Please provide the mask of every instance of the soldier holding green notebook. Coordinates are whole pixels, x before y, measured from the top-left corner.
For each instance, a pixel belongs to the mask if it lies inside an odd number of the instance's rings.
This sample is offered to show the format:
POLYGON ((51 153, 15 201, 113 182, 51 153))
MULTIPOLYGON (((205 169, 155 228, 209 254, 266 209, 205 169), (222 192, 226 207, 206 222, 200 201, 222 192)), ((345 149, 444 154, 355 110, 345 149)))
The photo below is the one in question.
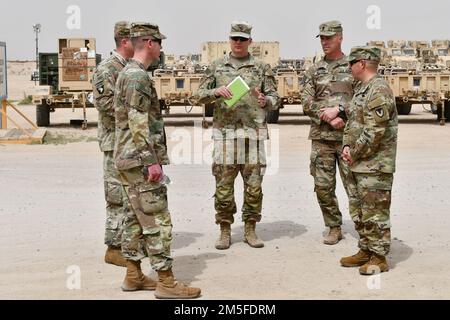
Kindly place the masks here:
POLYGON ((245 223, 245 232, 244 239, 251 247, 260 248, 264 246, 262 240, 258 238, 255 232, 256 223, 261 220, 262 202, 263 196, 261 187, 266 165, 264 143, 269 138, 268 133, 266 119, 268 111, 275 110, 279 107, 279 97, 277 93, 275 79, 270 66, 254 58, 249 52, 249 47, 252 42, 251 35, 252 26, 246 22, 232 22, 230 37, 231 53, 213 62, 206 71, 199 88, 198 93, 200 103, 215 103, 213 126, 214 149, 213 158, 214 162, 212 170, 216 180, 215 206, 216 214, 216 222, 220 227, 221 233, 216 245, 216 249, 228 249, 231 244, 231 225, 234 221, 234 215, 237 211, 234 195, 234 181, 240 171, 244 181, 244 202, 242 210, 242 219, 245 223), (239 99, 233 99, 232 91, 236 92, 230 84, 239 76, 250 89, 239 99))

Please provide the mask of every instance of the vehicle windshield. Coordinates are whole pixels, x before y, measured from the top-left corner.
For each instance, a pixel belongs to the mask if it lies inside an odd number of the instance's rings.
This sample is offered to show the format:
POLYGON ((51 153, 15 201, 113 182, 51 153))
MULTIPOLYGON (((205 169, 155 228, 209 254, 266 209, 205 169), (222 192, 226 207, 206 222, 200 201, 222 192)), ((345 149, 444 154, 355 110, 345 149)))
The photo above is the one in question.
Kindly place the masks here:
POLYGON ((448 54, 448 49, 439 49, 438 51, 438 55, 441 56, 447 56, 448 54))
POLYGON ((414 56, 415 54, 415 50, 413 49, 405 49, 403 50, 404 54, 405 55, 410 56, 414 56))

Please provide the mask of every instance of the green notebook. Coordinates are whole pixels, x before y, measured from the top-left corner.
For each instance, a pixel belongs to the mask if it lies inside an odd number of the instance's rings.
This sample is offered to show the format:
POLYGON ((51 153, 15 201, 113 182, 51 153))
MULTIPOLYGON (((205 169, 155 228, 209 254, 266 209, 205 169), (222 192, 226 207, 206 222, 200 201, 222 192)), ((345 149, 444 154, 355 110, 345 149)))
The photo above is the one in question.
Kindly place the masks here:
POLYGON ((237 76, 227 87, 231 92, 234 96, 230 99, 228 99, 224 100, 226 104, 230 107, 234 106, 240 99, 250 91, 250 87, 247 84, 241 77, 242 76, 237 76))

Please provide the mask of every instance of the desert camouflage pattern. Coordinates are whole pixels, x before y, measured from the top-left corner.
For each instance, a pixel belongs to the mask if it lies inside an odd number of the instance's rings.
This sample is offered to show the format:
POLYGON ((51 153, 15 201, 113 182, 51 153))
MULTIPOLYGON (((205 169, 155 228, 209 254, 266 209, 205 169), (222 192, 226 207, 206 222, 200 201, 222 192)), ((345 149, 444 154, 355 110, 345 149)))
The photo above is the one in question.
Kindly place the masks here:
POLYGON ((361 84, 357 89, 352 101, 351 113, 345 131, 344 145, 349 145, 354 162, 350 169, 354 172, 363 173, 379 172, 388 173, 395 173, 395 168, 397 141, 398 121, 395 100, 388 84, 381 76, 377 75, 366 84, 361 84))
MULTIPOLYGON (((349 167, 342 159, 342 147, 343 129, 337 130, 325 122, 320 120, 319 109, 333 107, 340 104, 344 106, 348 117, 350 104, 355 84, 346 55, 340 59, 333 61, 328 61, 324 58, 315 63, 306 73, 303 92, 301 96, 304 113, 311 118, 311 126, 309 137, 312 141, 312 147, 310 161, 310 172, 314 179, 314 188, 326 227, 336 227, 342 225, 342 217, 335 191, 336 187, 336 166, 339 165, 339 172, 349 199, 349 207, 350 215, 358 215, 354 211, 359 208, 356 184, 352 182, 349 167)), ((333 22, 333 26, 337 28, 338 24, 333 22)))
POLYGON ((120 171, 121 178, 125 185, 125 189, 130 201, 131 209, 125 217, 124 222, 122 240, 122 252, 125 258, 129 260, 139 261, 147 256, 149 257, 152 268, 156 271, 161 270, 170 270, 173 260, 170 254, 170 247, 172 240, 172 226, 170 213, 168 209, 168 205, 167 190, 166 186, 160 183, 150 183, 144 180, 143 167, 137 167, 132 169, 124 171, 120 171))
POLYGON ((338 163, 339 173, 349 200, 349 209, 350 215, 358 215, 360 205, 356 185, 354 181, 349 166, 342 160, 342 143, 339 141, 313 140, 310 163, 310 173, 314 179, 314 188, 324 221, 326 227, 337 227, 342 225, 342 214, 339 208, 338 200, 335 193, 336 187, 336 177, 337 165, 338 163))
POLYGON ((360 210, 358 215, 352 216, 357 231, 360 237, 359 243, 359 247, 364 250, 372 252, 385 257, 390 251, 391 235, 390 211, 391 199, 391 193, 393 181, 393 174, 381 173, 358 173, 354 172, 353 175, 356 182, 360 200, 360 210))
POLYGON ((319 27, 319 34, 315 37, 325 36, 329 37, 334 35, 339 32, 343 32, 343 30, 341 22, 336 20, 332 20, 334 21, 330 21, 322 23, 319 27))
POLYGON ((101 152, 114 151, 115 122, 114 99, 115 87, 119 72, 126 66, 127 60, 118 53, 114 51, 111 56, 100 63, 95 70, 93 77, 93 86, 94 104, 99 113, 98 126, 98 136, 101 152))
POLYGON ((279 106, 279 99, 273 72, 269 65, 257 60, 250 53, 248 59, 236 59, 230 55, 213 62, 206 72, 200 84, 198 95, 201 103, 215 102, 213 125, 214 153, 212 170, 216 180, 215 204, 216 216, 216 223, 227 222, 231 224, 235 221, 233 217, 237 210, 234 195, 234 183, 239 172, 244 179, 244 202, 242 210, 242 221, 248 221, 253 220, 257 222, 261 221, 262 202, 263 198, 262 189, 262 183, 266 165, 264 142, 269 138, 266 119, 268 110, 276 110, 279 106), (215 89, 228 84, 238 76, 241 76, 250 88, 251 92, 243 97, 234 107, 228 107, 222 99, 217 99, 214 94, 215 89), (255 88, 267 96, 267 105, 263 108, 259 107, 255 88))
POLYGON ((116 22, 114 29, 114 37, 117 38, 129 38, 130 36, 130 28, 131 26, 129 22, 127 21, 118 21, 120 22, 116 22))
POLYGON ((136 22, 131 24, 131 28, 130 35, 131 38, 141 37, 145 37, 147 36, 162 40, 167 38, 166 37, 166 36, 161 33, 158 25, 154 23, 140 22, 136 22))
POLYGON ((104 188, 106 204, 106 213, 105 236, 105 244, 109 246, 120 247, 121 245, 121 241, 123 220, 129 209, 129 205, 127 196, 121 182, 118 171, 115 168, 113 155, 113 151, 105 151, 103 159, 104 181, 104 188))
POLYGON ((351 168, 357 187, 360 203, 360 213, 352 217, 360 237, 359 247, 384 256, 388 254, 390 249, 390 215, 391 193, 395 169, 398 125, 397 112, 393 95, 387 83, 377 75, 366 84, 362 84, 357 88, 352 101, 351 114, 345 129, 344 144, 349 146, 353 162, 351 168))
POLYGON ((136 167, 157 164, 165 165, 170 163, 167 153, 165 130, 163 118, 160 111, 159 102, 153 82, 146 71, 144 66, 138 61, 131 59, 127 65, 119 75, 117 82, 117 87, 114 100, 114 104, 116 119, 116 136, 114 157, 116 166, 118 170, 128 170, 136 167))
POLYGON ((250 54, 248 59, 240 61, 229 56, 224 57, 213 62, 207 69, 204 76, 201 81, 197 95, 200 103, 215 103, 213 123, 214 132, 213 136, 214 140, 218 140, 229 139, 233 140, 237 138, 264 139, 269 139, 267 127, 266 117, 269 110, 276 110, 279 106, 280 99, 278 95, 273 71, 269 65, 257 60, 250 54), (251 89, 251 92, 246 95, 232 107, 228 107, 222 98, 218 99, 214 94, 215 89, 230 84, 237 76, 241 76, 251 89), (254 93, 255 89, 258 89, 267 96, 267 105, 262 109, 258 104, 257 96, 254 93))
POLYGON ((113 158, 115 127, 115 118, 113 101, 116 81, 119 73, 125 66, 127 62, 119 53, 113 51, 113 54, 99 65, 94 72, 93 83, 94 104, 98 111, 98 137, 100 149, 103 153, 104 193, 105 191, 106 209, 105 238, 105 244, 109 246, 120 247, 121 241, 123 218, 128 210, 128 201, 121 184, 117 170, 115 167, 113 158))
POLYGON ((251 34, 252 28, 251 24, 245 21, 233 21, 231 25, 230 37, 238 37, 251 38, 251 34))
POLYGON ((122 253, 126 259, 135 260, 141 260, 143 257, 142 250, 148 255, 153 268, 157 271, 171 269, 172 261, 170 254, 171 234, 172 226, 167 203, 167 188, 160 183, 147 183, 144 168, 153 164, 165 165, 169 163, 167 152, 163 121, 155 88, 145 69, 144 65, 132 59, 119 75, 114 100, 116 120, 116 139, 114 157, 116 166, 119 170, 121 182, 124 186, 130 202, 131 209, 125 219, 123 228, 122 245, 122 253))
POLYGON ((361 60, 368 60, 378 62, 380 62, 381 58, 381 50, 379 47, 375 46, 361 46, 357 47, 353 47, 349 55, 348 61, 351 62, 355 62, 361 60))
POLYGON ((345 56, 340 59, 333 61, 328 61, 324 58, 313 65, 306 73, 304 79, 304 88, 301 94, 302 105, 305 115, 309 116, 312 120, 309 139, 314 140, 342 141, 343 133, 343 129, 337 130, 325 122, 320 120, 319 113, 320 109, 337 106, 341 104, 346 110, 347 114, 353 94, 355 82, 348 64, 348 58, 345 56))
POLYGON ((236 139, 237 140, 215 141, 214 147, 212 173, 216 180, 215 202, 216 218, 216 223, 227 222, 230 224, 234 223, 234 215, 237 211, 234 194, 234 183, 239 172, 243 178, 244 184, 244 201, 242 209, 242 221, 248 221, 253 220, 257 222, 261 221, 262 203, 263 199, 262 188, 263 177, 266 169, 266 161, 264 140, 236 139))

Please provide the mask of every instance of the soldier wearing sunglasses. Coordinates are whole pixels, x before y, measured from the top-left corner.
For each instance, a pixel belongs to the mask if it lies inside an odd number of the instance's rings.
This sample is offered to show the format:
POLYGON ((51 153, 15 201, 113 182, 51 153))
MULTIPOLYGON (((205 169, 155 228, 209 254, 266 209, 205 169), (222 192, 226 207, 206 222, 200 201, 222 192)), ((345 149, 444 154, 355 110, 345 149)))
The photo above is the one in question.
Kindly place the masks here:
POLYGON ((263 194, 262 189, 262 183, 266 165, 264 143, 268 138, 266 118, 269 111, 276 110, 279 106, 279 97, 277 93, 274 75, 270 66, 254 58, 249 52, 249 47, 252 42, 251 34, 252 26, 246 22, 233 22, 231 27, 230 40, 231 53, 213 62, 206 71, 199 88, 198 93, 200 103, 214 103, 213 135, 214 143, 213 165, 212 172, 215 177, 216 183, 215 202, 216 224, 220 225, 220 235, 214 247, 220 250, 228 249, 231 244, 231 226, 234 222, 234 215, 237 211, 234 195, 234 183, 239 172, 244 179, 244 202, 242 210, 242 219, 245 223, 244 241, 254 248, 260 248, 264 246, 263 241, 255 234, 256 223, 260 222, 261 218, 263 194), (232 98, 232 93, 227 87, 238 75, 250 86, 250 93, 244 96, 232 108, 226 105, 225 100, 232 98))

